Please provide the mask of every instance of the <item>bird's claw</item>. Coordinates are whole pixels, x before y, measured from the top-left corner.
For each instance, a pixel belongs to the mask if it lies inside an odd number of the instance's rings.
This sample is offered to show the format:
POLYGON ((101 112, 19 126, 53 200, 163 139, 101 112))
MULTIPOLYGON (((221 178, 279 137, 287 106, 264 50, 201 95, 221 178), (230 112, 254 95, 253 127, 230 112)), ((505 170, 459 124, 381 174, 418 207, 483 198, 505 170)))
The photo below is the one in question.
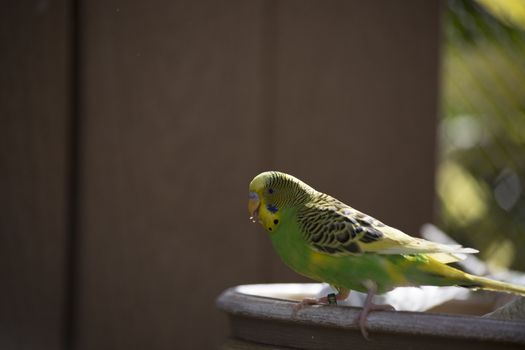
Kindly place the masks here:
POLYGON ((319 298, 305 298, 293 306, 292 318, 295 318, 298 312, 304 308, 305 306, 322 305, 328 305, 328 298, 327 297, 323 297, 319 298))
POLYGON ((367 318, 371 311, 395 311, 394 307, 388 304, 374 304, 370 303, 369 305, 365 305, 356 318, 356 322, 359 326, 361 332, 363 336, 366 340, 370 340, 369 335, 367 330, 368 322, 367 318))

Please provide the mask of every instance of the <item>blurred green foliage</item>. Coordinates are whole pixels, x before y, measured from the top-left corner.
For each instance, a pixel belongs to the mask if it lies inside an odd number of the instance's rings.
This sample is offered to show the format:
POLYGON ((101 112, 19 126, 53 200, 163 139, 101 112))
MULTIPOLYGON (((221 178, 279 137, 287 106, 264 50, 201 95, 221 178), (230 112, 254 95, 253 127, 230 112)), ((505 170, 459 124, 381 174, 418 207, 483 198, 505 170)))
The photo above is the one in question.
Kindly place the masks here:
POLYGON ((525 15, 525 0, 514 1, 482 0, 477 1, 459 0, 449 0, 446 5, 442 76, 441 160, 438 169, 438 198, 440 209, 440 227, 464 244, 481 250, 481 258, 487 261, 493 268, 504 267, 525 270, 525 144, 525 16, 520 17, 520 11, 525 15))

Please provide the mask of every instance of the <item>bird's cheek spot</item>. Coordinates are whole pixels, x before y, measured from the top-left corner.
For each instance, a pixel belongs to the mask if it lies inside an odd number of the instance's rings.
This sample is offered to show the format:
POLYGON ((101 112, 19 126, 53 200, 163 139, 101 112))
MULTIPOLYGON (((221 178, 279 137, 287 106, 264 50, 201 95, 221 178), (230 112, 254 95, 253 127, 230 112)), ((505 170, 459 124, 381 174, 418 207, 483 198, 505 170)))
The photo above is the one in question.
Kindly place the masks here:
POLYGON ((267 230, 269 231, 273 231, 277 229, 277 225, 279 224, 279 220, 277 219, 272 219, 274 220, 270 220, 269 224, 268 222, 267 230))

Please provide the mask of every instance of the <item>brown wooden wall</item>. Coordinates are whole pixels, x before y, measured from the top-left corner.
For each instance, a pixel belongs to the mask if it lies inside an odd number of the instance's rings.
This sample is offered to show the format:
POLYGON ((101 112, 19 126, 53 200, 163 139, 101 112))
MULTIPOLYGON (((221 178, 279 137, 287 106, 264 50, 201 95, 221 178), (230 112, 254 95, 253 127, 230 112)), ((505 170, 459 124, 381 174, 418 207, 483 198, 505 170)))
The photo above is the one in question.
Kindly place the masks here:
POLYGON ((74 1, 19 1, 14 5, 1 5, 1 43, 8 48, 2 58, 0 121, 0 262, 0 347, 16 349, 170 349, 211 348, 226 335, 225 317, 214 309, 214 299, 225 287, 245 283, 301 280, 276 258, 261 228, 250 224, 246 210, 247 184, 260 170, 279 169, 290 172, 314 186, 409 232, 416 232, 420 224, 432 220, 439 38, 439 1, 241 1, 74 1))
POLYGON ((70 78, 71 67, 70 24, 70 10, 66 1, 8 1, 0 4, 0 258, 0 349, 61 349, 64 343, 65 305, 67 301, 67 266, 70 202, 69 194, 71 173, 70 134, 71 109, 70 78))

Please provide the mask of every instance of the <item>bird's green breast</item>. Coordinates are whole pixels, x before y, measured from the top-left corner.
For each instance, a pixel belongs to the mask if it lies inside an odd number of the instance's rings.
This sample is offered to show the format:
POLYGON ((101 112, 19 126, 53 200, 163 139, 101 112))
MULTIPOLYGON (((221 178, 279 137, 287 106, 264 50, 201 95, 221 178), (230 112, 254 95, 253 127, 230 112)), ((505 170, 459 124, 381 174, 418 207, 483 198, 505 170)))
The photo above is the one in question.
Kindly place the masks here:
POLYGON ((312 265, 311 257, 312 251, 308 244, 303 238, 296 220, 296 209, 282 209, 281 214, 280 227, 272 233, 269 234, 274 248, 286 264, 297 272, 308 277, 318 280, 323 280, 318 276, 316 275, 312 265))

